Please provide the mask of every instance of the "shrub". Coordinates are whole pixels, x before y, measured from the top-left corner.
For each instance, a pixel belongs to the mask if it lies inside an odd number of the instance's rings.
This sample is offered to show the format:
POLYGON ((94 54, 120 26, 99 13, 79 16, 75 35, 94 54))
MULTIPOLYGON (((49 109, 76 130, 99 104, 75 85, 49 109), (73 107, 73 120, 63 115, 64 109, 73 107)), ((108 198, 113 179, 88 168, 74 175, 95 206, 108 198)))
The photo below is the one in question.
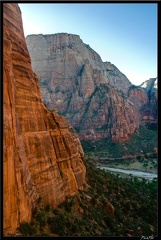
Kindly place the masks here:
POLYGON ((149 164, 145 163, 142 165, 146 168, 148 165, 149 164))
POLYGON ((41 210, 38 214, 37 216, 37 220, 40 224, 40 226, 42 226, 46 224, 46 211, 45 210, 41 210))
POLYGON ((26 222, 22 222, 24 223, 21 223, 19 228, 18 229, 21 233, 23 236, 29 236, 35 234, 37 232, 37 228, 34 226, 33 226, 26 222))
POLYGON ((46 206, 45 210, 48 212, 51 210, 51 204, 49 202, 46 206))
POLYGON ((38 213, 38 209, 39 208, 35 207, 32 212, 32 217, 35 217, 38 213))
POLYGON ((53 209, 53 213, 56 215, 58 215, 60 212, 58 208, 54 208, 56 209, 53 209))
POLYGON ((64 230, 66 223, 66 221, 63 215, 61 215, 63 214, 59 215, 53 218, 48 218, 48 222, 50 225, 50 229, 52 233, 56 233, 57 234, 62 235, 64 234, 64 230))
POLYGON ((104 217, 104 221, 107 226, 108 227, 113 231, 115 231, 116 230, 115 223, 112 217, 108 215, 107 215, 104 217))
POLYGON ((80 221, 76 218, 75 218, 73 222, 70 226, 69 228, 72 233, 74 233, 79 232, 82 226, 80 221))

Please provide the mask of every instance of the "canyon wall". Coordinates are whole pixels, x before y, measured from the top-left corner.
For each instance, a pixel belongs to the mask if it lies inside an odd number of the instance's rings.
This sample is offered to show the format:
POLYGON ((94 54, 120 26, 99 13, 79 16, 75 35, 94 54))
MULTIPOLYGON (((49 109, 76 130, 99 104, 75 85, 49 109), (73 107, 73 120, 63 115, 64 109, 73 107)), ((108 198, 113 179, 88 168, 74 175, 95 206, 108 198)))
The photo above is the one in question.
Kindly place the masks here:
POLYGON ((75 194, 80 189, 84 187, 86 171, 84 164, 84 154, 79 140, 77 135, 72 127, 68 125, 64 117, 58 115, 56 112, 47 110, 42 101, 37 76, 32 70, 31 63, 24 35, 20 9, 16 3, 3 3, 3 41, 4 45, 3 60, 3 81, 4 85, 3 94, 3 102, 4 110, 3 115, 4 133, 3 141, 4 143, 3 158, 3 229, 5 235, 12 234, 22 222, 30 222, 32 211, 37 204, 37 200, 41 197, 44 206, 50 203, 53 208, 65 200, 66 196, 75 194))
POLYGON ((62 34, 44 35, 30 35, 26 37, 27 44, 32 61, 32 66, 38 77, 43 101, 49 110, 56 109, 61 114, 69 121, 79 134, 80 139, 85 140, 98 140, 109 137, 114 141, 121 142, 127 141, 130 135, 139 127, 140 115, 132 103, 128 98, 128 91, 131 85, 130 81, 114 65, 109 62, 103 62, 98 54, 88 45, 83 43, 79 36, 71 34, 61 33, 62 34))
POLYGON ((158 122, 158 104, 157 87, 155 87, 156 82, 157 78, 150 78, 150 79, 144 82, 139 86, 137 87, 135 86, 130 88, 129 93, 129 100, 133 102, 135 107, 139 112, 141 116, 141 124, 157 124, 158 122))
POLYGON ((124 74, 120 72, 118 68, 109 62, 103 62, 98 54, 88 45, 83 42, 78 35, 62 33, 46 35, 39 34, 37 35, 30 35, 26 37, 26 41, 32 62, 32 66, 38 77, 43 101, 49 110, 55 109, 67 119, 77 131, 81 140, 100 140, 105 138, 109 138, 115 142, 123 142, 129 140, 130 137, 140 125, 150 121, 156 122, 157 116, 157 101, 154 96, 149 97, 149 93, 152 96, 154 79, 147 81, 146 88, 140 87, 133 89, 133 86, 124 74))

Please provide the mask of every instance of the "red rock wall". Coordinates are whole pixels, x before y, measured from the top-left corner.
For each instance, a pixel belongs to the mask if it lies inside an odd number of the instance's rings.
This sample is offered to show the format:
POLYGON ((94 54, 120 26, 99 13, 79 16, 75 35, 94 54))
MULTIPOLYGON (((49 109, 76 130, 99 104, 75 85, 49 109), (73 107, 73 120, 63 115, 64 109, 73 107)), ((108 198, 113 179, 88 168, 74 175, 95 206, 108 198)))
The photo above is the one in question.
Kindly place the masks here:
POLYGON ((21 222, 26 221, 30 221, 32 209, 34 208, 37 199, 41 196, 44 205, 49 203, 54 207, 63 201, 67 195, 71 195, 76 193, 78 189, 84 187, 86 170, 83 162, 84 158, 84 154, 77 136, 67 124, 64 118, 53 112, 48 111, 44 106, 41 99, 37 76, 32 71, 30 58, 28 52, 24 36, 20 10, 17 4, 11 4, 5 3, 3 6, 4 31, 3 35, 4 43, 4 95, 3 99, 4 109, 4 179, 4 234, 9 234, 15 231, 21 222))
POLYGON ((139 123, 140 117, 138 112, 135 108, 132 103, 128 101, 127 96, 128 90, 131 85, 130 81, 115 66, 109 62, 103 63, 99 55, 82 41, 78 35, 59 33, 61 34, 45 35, 30 35, 26 37, 26 40, 32 61, 32 65, 34 70, 37 74, 40 84, 43 101, 48 109, 57 109, 61 114, 65 116, 75 129, 79 132, 79 136, 81 140, 100 140, 106 138, 110 138, 115 142, 123 142, 128 140, 130 135, 139 127, 139 123))
POLYGON ((107 91, 107 86, 103 85, 99 90, 100 90, 98 94, 97 92, 91 100, 89 105, 89 109, 87 113, 84 121, 82 121, 82 125, 86 126, 86 129, 80 133, 80 138, 84 140, 100 140, 104 138, 110 137, 113 142, 121 143, 129 140, 130 137, 139 126, 140 120, 140 114, 133 105, 133 104, 124 99, 112 86, 108 86, 108 94, 107 91), (93 129, 90 129, 90 126, 93 126, 93 129), (99 98, 99 102, 95 101, 99 98))
POLYGON ((136 88, 132 90, 131 90, 129 94, 129 100, 134 103, 135 108, 137 109, 140 114, 140 120, 141 124, 149 123, 153 123, 157 124, 158 120, 158 103, 157 96, 157 92, 156 88, 154 92, 154 89, 151 94, 148 96, 147 92, 146 94, 146 89, 136 88))

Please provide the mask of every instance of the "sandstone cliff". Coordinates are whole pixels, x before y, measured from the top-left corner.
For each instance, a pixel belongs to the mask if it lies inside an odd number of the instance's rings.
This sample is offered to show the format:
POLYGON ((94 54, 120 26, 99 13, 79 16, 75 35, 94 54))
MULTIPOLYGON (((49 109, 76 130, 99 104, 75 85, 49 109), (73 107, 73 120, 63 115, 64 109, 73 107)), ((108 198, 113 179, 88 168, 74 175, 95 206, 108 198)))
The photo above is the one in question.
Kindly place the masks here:
POLYGON ((132 86, 129 90, 129 100, 132 101, 135 107, 138 111, 140 114, 140 124, 157 124, 158 120, 158 104, 157 89, 155 86, 157 78, 150 78, 150 79, 144 82, 139 86, 132 86))
POLYGON ((130 135, 138 128, 140 120, 140 115, 139 113, 128 98, 128 91, 132 84, 130 82, 114 65, 109 62, 103 62, 98 54, 88 45, 83 43, 79 36, 70 34, 62 33, 63 34, 43 35, 29 35, 26 39, 28 48, 32 61, 32 65, 35 72, 37 73, 40 84, 43 101, 49 110, 57 109, 60 114, 64 115, 77 131, 79 133, 80 139, 87 140, 98 140, 109 137, 114 141, 121 142, 128 140, 130 135))
POLYGON ((56 109, 60 114, 64 115, 77 131, 81 140, 98 140, 110 137, 112 141, 119 142, 127 141, 130 137, 140 125, 149 122, 156 122, 157 118, 157 103, 156 92, 154 92, 154 85, 155 79, 149 79, 144 86, 134 87, 130 82, 125 75, 120 72, 117 67, 109 62, 103 62, 98 54, 88 45, 83 43, 78 35, 63 33, 49 35, 29 35, 26 39, 29 52, 31 57, 33 69, 37 74, 39 80, 43 101, 49 110, 56 109))
POLYGON ((13 4, 3 3, 3 17, 4 31, 3 35, 4 47, 4 74, 3 78, 4 84, 4 95, 3 99, 4 109, 4 163, 3 175, 4 191, 3 212, 4 220, 3 218, 4 235, 12 234, 22 221, 30 221, 32 211, 36 204, 40 196, 44 205, 49 203, 54 207, 63 201, 67 195, 71 195, 76 193, 78 189, 84 187, 86 170, 83 162, 84 158, 84 154, 78 138, 76 134, 72 128, 68 126, 64 118, 53 112, 47 110, 41 100, 40 91, 38 80, 31 67, 31 63, 24 36, 20 10, 17 4, 13 4))

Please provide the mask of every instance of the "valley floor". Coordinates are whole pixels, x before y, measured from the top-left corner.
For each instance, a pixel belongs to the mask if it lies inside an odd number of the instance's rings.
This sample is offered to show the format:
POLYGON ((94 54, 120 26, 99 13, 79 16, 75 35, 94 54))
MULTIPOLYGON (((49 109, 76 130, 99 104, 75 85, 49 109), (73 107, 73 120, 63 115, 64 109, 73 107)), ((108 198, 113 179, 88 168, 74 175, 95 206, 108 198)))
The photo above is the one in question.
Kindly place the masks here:
POLYGON ((157 171, 157 159, 155 158, 138 160, 136 158, 129 160, 123 159, 118 161, 116 160, 114 161, 106 159, 107 160, 102 159, 94 160, 91 161, 96 165, 99 165, 113 168, 117 168, 127 170, 138 170, 146 172, 155 173, 159 172, 157 171))
POLYGON ((97 167, 101 169, 105 169, 106 171, 110 171, 123 177, 134 177, 145 178, 151 180, 154 178, 157 178, 157 171, 158 173, 157 164, 157 159, 154 158, 146 159, 143 158, 139 160, 135 157, 132 159, 122 159, 117 161, 116 158, 114 161, 110 159, 111 160, 105 159, 99 159, 91 160, 94 164, 97 167))
POLYGON ((19 229, 22 236, 100 236, 140 236, 157 236, 157 180, 147 181, 145 179, 137 180, 139 179, 134 177, 127 178, 123 178, 95 167, 95 165, 87 158, 85 162, 87 171, 86 181, 87 183, 83 190, 79 190, 75 196, 69 197, 55 209, 51 209, 50 204, 43 209, 39 208, 39 206, 35 209, 31 223, 22 223, 19 229))

